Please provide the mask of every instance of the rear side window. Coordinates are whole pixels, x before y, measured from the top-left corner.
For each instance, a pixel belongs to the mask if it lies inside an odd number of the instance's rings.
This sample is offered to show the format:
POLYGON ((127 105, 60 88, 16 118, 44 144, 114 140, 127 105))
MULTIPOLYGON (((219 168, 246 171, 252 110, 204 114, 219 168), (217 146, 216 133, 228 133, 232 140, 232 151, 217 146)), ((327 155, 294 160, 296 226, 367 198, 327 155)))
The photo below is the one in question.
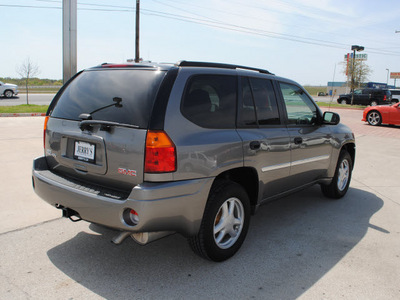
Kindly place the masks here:
POLYGON ((259 78, 253 78, 241 77, 242 89, 242 100, 239 113, 240 124, 245 126, 258 125, 279 125, 280 123, 279 112, 275 95, 272 83, 270 80, 259 78))
POLYGON ((237 80, 236 76, 218 75, 197 75, 190 78, 186 87, 181 106, 182 113, 187 119, 200 126, 206 128, 235 128, 237 89, 237 80))
POLYGON ((53 106, 52 117, 73 120, 80 120, 79 115, 83 113, 91 113, 93 120, 111 121, 125 124, 136 125, 142 128, 147 128, 155 97, 161 82, 164 77, 165 72, 150 70, 95 70, 85 71, 77 77, 69 84, 53 106), (121 98, 122 107, 113 106, 102 109, 101 108, 115 103, 112 99, 116 97, 121 98))

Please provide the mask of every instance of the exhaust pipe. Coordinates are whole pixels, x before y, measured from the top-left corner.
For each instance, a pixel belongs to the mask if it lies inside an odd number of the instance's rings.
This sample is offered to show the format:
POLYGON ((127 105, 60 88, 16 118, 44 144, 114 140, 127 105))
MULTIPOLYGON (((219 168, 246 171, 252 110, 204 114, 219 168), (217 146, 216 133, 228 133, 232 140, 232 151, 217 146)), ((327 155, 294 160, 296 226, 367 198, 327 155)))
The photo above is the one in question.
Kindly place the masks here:
POLYGON ((117 244, 115 245, 120 245, 130 234, 131 236, 131 232, 121 232, 120 234, 116 236, 112 239, 112 243, 117 244))
POLYGON ((141 245, 145 245, 149 243, 167 236, 174 234, 176 232, 166 231, 162 231, 158 232, 144 232, 138 233, 126 232, 122 232, 113 238, 112 241, 114 244, 119 245, 129 236, 131 236, 135 242, 136 242, 141 245))
POLYGON ((159 231, 161 232, 148 232, 138 233, 134 233, 130 236, 134 239, 134 241, 141 245, 145 245, 149 243, 167 236, 174 234, 176 232, 163 231, 159 231))

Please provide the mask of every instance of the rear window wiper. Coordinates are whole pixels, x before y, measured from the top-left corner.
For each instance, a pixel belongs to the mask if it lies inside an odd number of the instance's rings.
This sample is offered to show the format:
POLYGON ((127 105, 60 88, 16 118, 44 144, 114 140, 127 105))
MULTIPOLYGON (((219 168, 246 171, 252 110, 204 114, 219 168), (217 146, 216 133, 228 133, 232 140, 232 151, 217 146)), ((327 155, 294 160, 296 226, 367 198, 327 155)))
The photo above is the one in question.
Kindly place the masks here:
POLYGON ((124 106, 121 104, 122 100, 122 98, 118 97, 114 97, 113 100, 115 103, 110 104, 99 108, 89 113, 81 113, 79 116, 80 119, 85 120, 92 120, 92 115, 97 112, 110 107, 114 106, 118 108, 120 108, 124 106))
POLYGON ((111 127, 114 126, 124 127, 131 128, 139 128, 139 126, 135 125, 120 123, 111 121, 95 120, 92 119, 92 114, 93 114, 101 110, 114 106, 119 108, 122 107, 122 98, 118 97, 114 97, 113 100, 115 103, 110 104, 99 108, 89 113, 83 113, 79 115, 79 118, 83 120, 79 123, 79 126, 82 131, 85 130, 91 130, 93 127, 93 125, 100 125, 100 130, 105 131, 110 131, 111 127))

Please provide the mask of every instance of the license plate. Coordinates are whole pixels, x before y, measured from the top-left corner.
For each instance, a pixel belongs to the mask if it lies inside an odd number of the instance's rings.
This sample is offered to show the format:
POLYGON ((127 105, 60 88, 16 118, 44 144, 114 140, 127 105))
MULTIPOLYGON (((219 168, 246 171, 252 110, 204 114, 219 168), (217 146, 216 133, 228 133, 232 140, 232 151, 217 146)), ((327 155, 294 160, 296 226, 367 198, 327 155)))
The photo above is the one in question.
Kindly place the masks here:
POLYGON ((95 161, 95 144, 92 144, 87 142, 79 141, 75 141, 74 158, 80 160, 92 163, 96 162, 95 161))

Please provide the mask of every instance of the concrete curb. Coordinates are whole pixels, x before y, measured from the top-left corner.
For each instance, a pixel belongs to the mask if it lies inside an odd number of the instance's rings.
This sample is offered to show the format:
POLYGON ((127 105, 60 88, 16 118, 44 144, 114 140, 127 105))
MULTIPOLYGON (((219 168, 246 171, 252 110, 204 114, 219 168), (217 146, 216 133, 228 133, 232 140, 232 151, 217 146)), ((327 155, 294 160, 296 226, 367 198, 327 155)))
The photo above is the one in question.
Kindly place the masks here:
POLYGON ((45 113, 0 113, 0 117, 25 117, 40 116, 44 116, 47 114, 45 113))

